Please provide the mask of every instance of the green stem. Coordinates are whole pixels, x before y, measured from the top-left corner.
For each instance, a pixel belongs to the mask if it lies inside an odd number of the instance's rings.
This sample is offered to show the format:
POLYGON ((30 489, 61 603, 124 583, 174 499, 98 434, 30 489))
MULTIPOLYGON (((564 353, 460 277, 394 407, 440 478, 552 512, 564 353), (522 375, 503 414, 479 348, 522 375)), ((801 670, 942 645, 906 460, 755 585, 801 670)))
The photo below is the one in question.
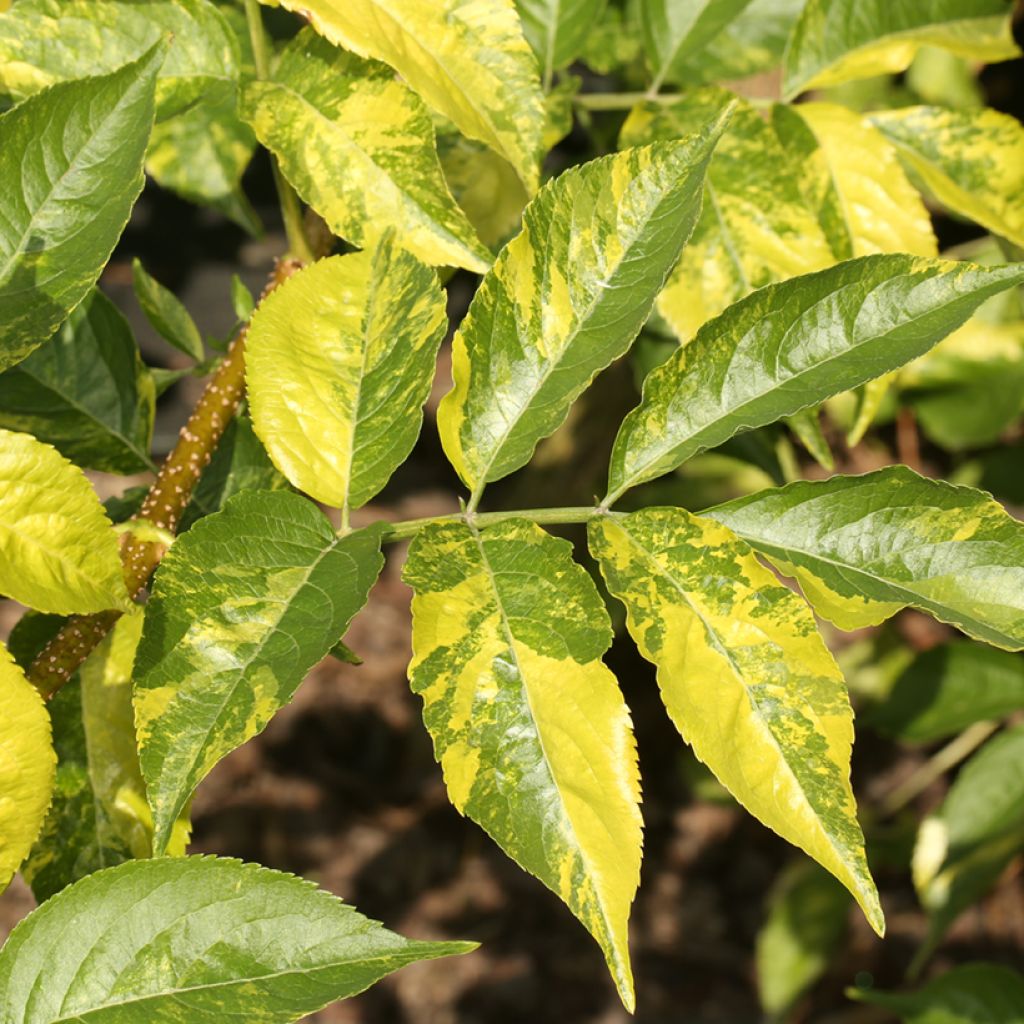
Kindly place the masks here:
POLYGON ((481 528, 514 519, 526 519, 539 525, 558 525, 583 524, 601 516, 616 515, 598 507, 565 507, 482 513, 459 513, 408 520, 384 525, 383 540, 393 542, 411 538, 428 526, 449 523, 465 523, 481 528))
MULTIPOLYGON (((297 193, 283 176, 275 155, 269 154, 274 180, 289 247, 289 256, 305 263, 314 261, 315 257, 305 231, 302 210, 297 193)), ((259 0, 244 0, 246 17, 253 49, 255 67, 258 80, 270 79, 270 45, 263 23, 259 0)))
MULTIPOLYGON (((573 99, 573 103, 582 109, 590 111, 620 111, 629 110, 640 103, 654 103, 668 105, 678 102, 683 98, 683 94, 677 93, 626 92, 622 93, 585 93, 576 95, 573 99)), ((767 98, 751 97, 740 97, 748 104, 758 108, 771 106, 775 101, 767 98)))

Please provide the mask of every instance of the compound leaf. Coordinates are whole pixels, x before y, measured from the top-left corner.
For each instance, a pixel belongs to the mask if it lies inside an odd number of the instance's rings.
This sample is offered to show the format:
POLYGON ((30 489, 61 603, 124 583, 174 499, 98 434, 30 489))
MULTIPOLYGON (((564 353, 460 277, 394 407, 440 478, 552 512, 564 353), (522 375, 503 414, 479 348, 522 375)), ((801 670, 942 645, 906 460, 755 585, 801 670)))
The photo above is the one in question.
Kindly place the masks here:
MULTIPOLYGON (((770 127, 748 103, 740 102, 708 166, 703 210, 692 237, 657 300, 657 309, 681 339, 688 342, 702 324, 753 290, 767 284, 822 268, 834 262, 826 238, 798 188, 795 168, 770 127)), ((652 102, 634 107, 623 127, 619 143, 628 146, 687 135, 732 98, 724 89, 708 87, 689 92, 684 99, 670 105, 652 102)))
POLYGON ((322 513, 310 502, 294 493, 245 491, 232 498, 221 512, 198 521, 169 551, 157 573, 135 666, 135 713, 141 763, 154 820, 154 854, 165 853, 173 825, 197 785, 222 757, 262 730, 278 709, 289 702, 308 670, 329 652, 363 604, 382 566, 379 529, 369 528, 338 537, 322 513))
POLYGON ((817 860, 850 890, 879 935, 885 927, 877 893, 868 869, 849 776, 853 733, 852 715, 842 674, 822 640, 808 606, 759 563, 752 550, 725 527, 677 508, 652 508, 633 514, 595 519, 589 526, 590 547, 612 592, 626 604, 628 629, 644 657, 657 666, 662 699, 678 731, 733 796, 759 820, 817 860))
POLYGON ((890 371, 920 355, 962 324, 987 297, 1024 281, 1024 263, 993 268, 901 255, 874 255, 762 288, 703 326, 694 339, 646 377, 641 404, 626 417, 616 439, 611 460, 608 503, 637 484, 667 473, 695 454, 718 445, 740 431, 768 424, 890 371))
POLYGON ((26 100, 0 117, 0 181, 20 182, 20 188, 8 190, 0 221, 0 371, 15 364, 46 340, 85 297, 97 279, 123 229, 143 183, 142 160, 152 124, 156 73, 163 59, 165 45, 160 42, 136 62, 106 76, 59 84, 26 100))
POLYGON ((870 121, 897 149, 901 157, 942 204, 1020 246, 1024 246, 1024 127, 1014 118, 991 109, 973 110, 953 110, 928 106, 918 106, 871 114, 870 121))
POLYGON ((30 1024, 56 1024, 73 1020, 104 1024, 181 1024, 218 1024, 231 1018, 271 1024, 286 1024, 362 990, 408 963, 471 951, 472 943, 409 941, 385 929, 311 883, 283 873, 227 859, 192 857, 129 862, 92 875, 48 901, 18 925, 0 952, 0 1018, 30 1024))
POLYGON ((413 540, 403 577, 414 589, 412 687, 424 699, 424 718, 454 806, 483 827, 511 857, 561 897, 601 946, 624 1003, 631 1009, 634 999, 627 944, 627 916, 638 883, 641 852, 638 772, 629 713, 613 676, 600 659, 613 638, 608 616, 588 574, 572 561, 570 546, 525 521, 509 521, 480 532, 461 524, 430 525, 413 540))
POLYGON ((908 605, 923 610, 985 642, 1011 650, 1024 649, 1024 525, 1011 518, 1000 505, 983 492, 921 477, 905 467, 892 467, 858 477, 836 477, 822 482, 799 482, 718 506, 706 513, 725 524, 798 582, 817 613, 846 631, 877 624, 908 605))
POLYGON ((303 269, 268 296, 253 316, 247 340, 247 376, 253 424, 275 465, 297 487, 321 501, 344 509, 357 508, 379 491, 412 449, 420 430, 422 411, 434 375, 436 354, 446 326, 444 294, 433 271, 385 238, 375 250, 331 257, 303 269))
POLYGON ((65 460, 56 450, 29 435, 0 429, 0 593, 38 610, 62 614, 87 613, 132 607, 125 588, 117 538, 90 483, 79 469, 65 460))
POLYGON ((546 186, 525 212, 522 231, 505 248, 481 284, 453 342, 453 388, 441 402, 437 422, 446 454, 466 484, 475 491, 527 463, 538 441, 553 432, 564 419, 571 404, 598 372, 629 349, 699 215, 704 172, 729 112, 720 112, 700 133, 681 140, 625 151, 565 172, 546 186))
POLYGON ((1012 0, 915 0, 909 3, 894 3, 889 0, 808 0, 791 34, 784 60, 783 96, 788 99, 811 88, 821 88, 854 79, 899 72, 907 68, 921 45, 938 46, 962 56, 991 63, 1016 57, 1020 52, 1013 40, 1010 23, 1012 0))
POLYGON ((4 646, 0 643, 0 699, 4 708, 0 720, 0 892, 7 888, 13 876, 29 852, 43 823, 53 793, 56 759, 52 745, 50 719, 40 694, 28 681, 4 646))
POLYGON ((410 5, 399 0, 283 0, 283 6, 308 18, 315 30, 333 43, 363 56, 389 63, 428 105, 451 120, 467 136, 486 143, 508 159, 532 194, 539 181, 538 157, 545 117, 535 57, 525 39, 513 0, 438 0, 410 5))
POLYGON ((149 370, 142 363, 129 325, 113 303, 95 288, 66 320, 55 336, 0 376, 0 427, 25 432, 57 448, 67 458, 82 466, 112 473, 131 474, 154 468, 149 454, 155 408, 155 386, 149 370))

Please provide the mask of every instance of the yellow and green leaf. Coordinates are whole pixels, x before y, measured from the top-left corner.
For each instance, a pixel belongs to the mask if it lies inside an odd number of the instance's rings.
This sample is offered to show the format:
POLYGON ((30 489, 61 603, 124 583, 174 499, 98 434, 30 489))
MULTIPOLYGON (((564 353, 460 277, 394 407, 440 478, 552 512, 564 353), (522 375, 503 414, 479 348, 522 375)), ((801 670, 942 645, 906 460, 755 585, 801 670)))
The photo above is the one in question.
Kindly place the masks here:
POLYGON ((720 109, 697 135, 604 157, 562 174, 544 188, 525 211, 522 231, 507 245, 481 284, 453 342, 453 387, 439 407, 438 424, 445 452, 464 482, 475 492, 528 462, 537 443, 561 425, 571 404, 599 372, 629 349, 697 219, 706 165, 729 113, 720 109))
POLYGON ((962 56, 990 63, 1013 58, 1021 53, 1013 38, 1011 27, 1012 0, 917 0, 895 3, 890 0, 808 0, 791 34, 784 60, 783 95, 789 99, 804 91, 887 73, 897 73, 909 67, 920 45, 932 45, 962 56))
POLYGON ((906 606, 918 608, 982 641, 1011 650, 1024 650, 1024 525, 1010 517, 996 501, 982 491, 923 478, 905 467, 894 467, 857 477, 835 477, 827 481, 799 482, 718 506, 706 513, 733 530, 786 574, 795 577, 817 613, 846 631, 878 624, 906 606))
MULTIPOLYGON (((657 301, 657 309, 683 342, 690 340, 702 324, 751 291, 770 283, 822 268, 833 261, 826 239, 796 184, 794 168, 771 128, 748 103, 740 102, 708 166, 703 211, 691 239, 657 301)), ((623 146, 682 137, 697 128, 732 97, 723 89, 709 87, 696 90, 672 105, 650 102, 633 108, 619 138, 623 146)))
POLYGON ((918 106, 872 114, 869 120, 897 149, 901 157, 938 201, 951 210, 970 219, 1019 246, 1024 246, 1024 126, 1014 118, 991 109, 971 110, 950 110, 937 107, 918 106))
POLYGON ((314 29, 331 42, 363 56, 389 63, 428 105, 451 120, 467 136, 483 142, 508 159, 531 193, 537 189, 544 112, 536 59, 525 38, 513 0, 432 0, 428 3, 405 3, 400 0, 283 0, 281 5, 308 18, 314 29))
POLYGON ((809 607, 759 563, 751 549, 723 525, 676 508, 654 508, 631 514, 595 519, 589 527, 590 543, 610 590, 626 604, 628 628, 644 657, 657 666, 661 694, 672 721, 699 758, 755 817, 809 854, 850 889, 875 931, 884 932, 883 916, 866 860, 850 779, 853 719, 842 674, 821 638, 809 607))
POLYGON ((437 156, 433 124, 421 100, 382 65, 368 64, 305 31, 289 44, 275 73, 275 81, 249 82, 243 89, 243 113, 262 142, 276 154, 286 177, 336 234, 363 248, 372 248, 386 230, 393 230, 400 244, 428 264, 458 266, 482 273, 489 267, 490 257, 447 188, 437 156))
POLYGON ((308 266, 267 296, 253 317, 247 339, 247 379, 252 423, 275 465, 298 488, 325 503, 347 510, 361 506, 378 492, 411 451, 420 431, 423 407, 433 378, 437 351, 446 328, 445 299, 435 272, 395 245, 390 235, 375 250, 331 257, 308 266))
POLYGON ((0 592, 36 610, 64 614, 97 612, 109 609, 128 610, 132 606, 124 584, 117 538, 95 493, 82 471, 62 457, 56 450, 29 435, 0 429, 0 592))
POLYGON ((0 704, 4 710, 0 718, 0 893, 6 888, 30 850, 41 827, 52 797, 56 764, 51 738, 50 720, 42 698, 13 660, 5 647, 0 643, 0 704))
POLYGON ((635 747, 629 714, 615 680, 601 659, 613 636, 606 610, 588 573, 572 561, 570 545, 525 521, 510 521, 480 532, 463 524, 430 525, 413 540, 403 577, 414 589, 412 687, 424 700, 424 715, 453 805, 482 826, 512 858, 559 896, 601 945, 625 1006, 632 1010, 634 998, 627 943, 628 912, 638 884, 642 838, 635 747))

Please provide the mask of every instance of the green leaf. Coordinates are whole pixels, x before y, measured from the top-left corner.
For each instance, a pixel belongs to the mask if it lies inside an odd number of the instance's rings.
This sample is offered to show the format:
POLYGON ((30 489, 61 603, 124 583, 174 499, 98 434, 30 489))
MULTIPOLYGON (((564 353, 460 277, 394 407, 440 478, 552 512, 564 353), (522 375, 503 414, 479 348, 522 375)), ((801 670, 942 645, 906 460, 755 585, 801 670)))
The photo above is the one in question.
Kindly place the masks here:
POLYGON ((215 4, 203 0, 21 0, 0 19, 0 90, 20 99, 51 85, 90 76, 105 75, 130 62, 136 61, 157 43, 168 39, 166 58, 159 70, 156 90, 158 119, 163 120, 191 107, 217 80, 234 81, 239 75, 240 51, 231 27, 215 4))
POLYGON ((874 929, 882 935, 885 923, 867 864, 850 781, 853 718, 843 677, 818 632, 809 607, 761 565, 749 547, 721 525, 677 508, 653 508, 627 515, 596 518, 589 526, 590 546, 611 592, 626 604, 628 629, 644 657, 657 666, 660 692, 673 723, 698 757, 749 812, 833 873, 854 895, 874 929))
MULTIPOLYGON (((129 859, 150 857, 152 828, 135 740, 131 680, 132 666, 143 623, 142 612, 120 618, 113 630, 89 657, 73 681, 65 685, 48 705, 53 721, 54 744, 58 759, 54 799, 41 832, 22 873, 40 903, 86 875, 129 859)), ((183 855, 189 828, 187 814, 177 826, 170 853, 183 855)))
POLYGON ((768 916, 757 937, 756 950, 756 966, 761 1005, 773 1018, 786 1012, 807 989, 823 975, 842 944, 848 925, 849 896, 833 877, 812 862, 804 860, 792 864, 782 873, 771 895, 768 916))
MULTIPOLYGON (((829 246, 798 188, 795 168, 768 124, 748 103, 739 103, 708 167, 702 214, 689 243, 657 301, 657 309, 681 339, 688 342, 703 323, 755 289, 775 281, 816 270, 833 263, 829 246)), ((623 127, 619 143, 629 145, 681 137, 697 127, 732 98, 726 90, 710 87, 687 93, 685 98, 670 105, 651 102, 634 107, 623 127)))
POLYGON ((284 0, 282 5, 308 18, 314 29, 334 44, 363 56, 389 63, 403 79, 431 107, 451 120, 464 135, 483 142, 508 159, 532 194, 539 182, 538 156, 544 122, 543 103, 535 58, 525 39, 513 0, 440 0, 412 5, 396 0, 284 0))
POLYGON ((1021 53, 1013 40, 1010 23, 1012 0, 915 0, 911 3, 893 3, 888 0, 808 0, 789 40, 784 65, 783 95, 789 99, 804 91, 886 73, 898 73, 909 66, 920 45, 937 46, 966 57, 991 63, 1009 59, 1021 53))
POLYGON ((152 124, 155 79, 165 48, 161 42, 134 63, 108 76, 56 85, 0 116, 0 181, 22 183, 6 197, 0 231, 0 371, 14 365, 47 340, 90 291, 122 231, 143 184, 142 159, 152 124))
POLYGON ((904 467, 892 467, 858 477, 837 477, 821 482, 799 482, 722 505, 706 513, 732 529, 787 574, 795 577, 817 613, 846 631, 877 624, 908 605, 927 612, 985 642, 1012 650, 1024 649, 1024 525, 1011 518, 999 504, 981 491, 923 478, 904 467))
POLYGON ((888 993, 860 988, 847 990, 848 996, 855 1000, 880 1006, 893 1011, 907 1024, 1014 1024, 1024 1018, 1024 977, 1007 967, 979 962, 954 967, 914 993, 888 993))
POLYGON ((239 322, 246 323, 254 311, 256 304, 253 294, 237 274, 233 274, 231 282, 231 295, 232 307, 239 322))
POLYGON ((543 81, 548 88, 554 71, 562 70, 580 56, 592 30, 603 14, 607 0, 514 0, 521 19, 524 33, 540 64, 543 81))
POLYGON ((862 714, 861 722, 890 736, 917 743, 928 743, 954 735, 974 723, 989 719, 1000 719, 1024 707, 1024 658, 967 641, 954 641, 923 652, 900 674, 885 701, 862 714))
POLYGON ((27 1024, 59 1024, 73 1020, 101 1024, 219 1024, 231 1018, 267 1024, 286 1024, 364 989, 406 964, 471 951, 472 943, 409 941, 363 917, 337 898, 296 877, 238 861, 206 857, 130 862, 93 875, 44 904, 17 926, 0 953, 0 1018, 27 1024))
POLYGON ((630 488, 671 471, 693 455, 716 446, 738 432, 767 424, 895 369, 923 353, 964 322, 985 299, 1024 280, 1024 263, 993 268, 901 255, 877 255, 849 261, 819 272, 768 286, 736 304, 702 327, 695 338, 646 378, 641 404, 626 417, 616 439, 611 460, 608 504, 630 488))
POLYGON ((82 471, 65 460, 56 450, 29 435, 0 429, 0 593, 38 610, 60 614, 89 613, 112 609, 128 610, 132 608, 123 580, 117 538, 92 488, 82 471))
POLYGON ((393 229, 400 244, 428 264, 458 266, 483 273, 490 264, 490 257, 448 190, 435 149, 434 127, 420 98, 392 76, 375 71, 307 31, 292 42, 276 72, 276 82, 252 82, 243 91, 243 112, 262 142, 279 157, 283 171, 302 197, 323 217, 334 232, 362 248, 372 248, 386 230, 393 229))
POLYGON ((940 808, 921 822, 912 862, 914 884, 923 907, 929 912, 929 933, 917 963, 929 954, 958 915, 982 897, 994 884, 1012 858, 1024 848, 1024 726, 1018 726, 994 737, 972 756, 961 769, 940 808))
POLYGON ((132 264, 134 292, 143 312, 155 330, 173 346, 196 361, 201 362, 205 355, 201 335, 188 311, 176 296, 147 273, 139 259, 135 258, 132 264))
POLYGON ((4 709, 0 721, 0 863, 0 892, 7 888, 14 874, 30 851, 45 817, 53 792, 56 760, 52 745, 50 720, 41 697, 12 659, 6 648, 0 643, 0 700, 4 709))
POLYGON ((639 8, 645 50, 653 78, 650 92, 656 92, 665 81, 679 81, 680 70, 749 5, 751 0, 641 0, 639 8))
POLYGON ((772 123, 784 147, 792 156, 797 182, 810 208, 815 212, 837 260, 891 251, 933 257, 939 252, 927 209, 901 167, 896 150, 879 131, 855 112, 835 104, 809 103, 793 107, 777 103, 772 109, 772 123))
POLYGON ((276 490, 289 487, 287 481, 273 464, 255 433, 249 416, 243 413, 232 418, 196 486, 191 500, 182 517, 179 533, 185 531, 201 518, 220 510, 231 497, 245 490, 276 490))
POLYGON ((142 363, 129 325, 111 301, 98 290, 93 290, 49 341, 0 376, 0 427, 33 434, 81 466, 113 473, 132 474, 155 468, 149 455, 155 406, 155 386, 149 371, 142 363))
POLYGON ((317 507, 292 492, 245 492, 234 497, 221 512, 203 519, 177 540, 160 565, 146 610, 145 625, 135 664, 135 710, 141 762, 154 819, 154 854, 165 852, 174 822, 197 785, 221 758, 263 729, 278 709, 289 702, 308 670, 329 652, 363 604, 382 566, 379 529, 371 528, 338 537, 317 507))
POLYGON ((829 472, 834 471, 834 457, 828 441, 824 435, 821 424, 820 411, 818 407, 809 407, 787 418, 787 424, 816 462, 829 472))
POLYGON ((896 148, 908 166, 943 205, 1020 246, 1024 246, 1024 126, 1013 117, 991 110, 952 110, 928 106, 918 106, 872 114, 870 120, 896 148))
POLYGON ((596 374, 625 352, 638 333, 699 215, 703 177, 710 155, 728 117, 728 108, 688 139, 630 150, 567 171, 549 183, 525 211, 523 229, 505 248, 479 288, 453 342, 453 388, 441 402, 437 422, 445 451, 464 482, 475 492, 528 462, 538 441, 561 425, 573 400, 586 389, 596 374))
POLYGON ((446 328, 445 299, 435 273, 386 237, 374 251, 331 257, 303 269, 268 296, 253 317, 247 339, 247 378, 253 423, 273 462, 294 485, 322 502, 344 509, 358 508, 376 494, 411 451, 420 432, 422 409, 434 377, 436 354, 446 328))
POLYGON ((638 884, 641 850, 638 772, 629 714, 613 676, 600 659, 613 638, 608 616, 589 575, 572 561, 570 544, 547 536, 538 526, 519 519, 480 532, 459 523, 428 526, 413 540, 402 578, 413 587, 413 659, 409 668, 413 688, 424 699, 424 718, 454 806, 483 827, 513 859, 557 894, 591 933, 602 948, 624 1004, 632 1011, 634 997, 627 943, 627 914, 638 884))

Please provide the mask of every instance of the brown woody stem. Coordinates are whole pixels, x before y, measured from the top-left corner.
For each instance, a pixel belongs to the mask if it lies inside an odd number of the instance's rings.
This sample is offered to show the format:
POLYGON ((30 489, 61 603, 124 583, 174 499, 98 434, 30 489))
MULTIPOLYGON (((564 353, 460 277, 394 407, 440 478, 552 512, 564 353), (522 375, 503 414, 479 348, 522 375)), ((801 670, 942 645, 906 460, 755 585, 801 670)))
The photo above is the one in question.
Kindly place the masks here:
MULTIPOLYGON (((188 503, 200 474, 208 463, 245 392, 244 346, 247 327, 242 327, 219 367, 206 386, 175 446, 166 458, 135 519, 148 521, 162 530, 173 534, 188 503)), ((52 697, 70 678, 111 629, 121 614, 116 610, 96 614, 73 616, 39 654, 29 669, 28 677, 46 699, 52 697)), ((128 531, 123 538, 121 552, 126 588, 133 598, 139 597, 166 550, 163 544, 141 538, 128 531)), ((287 259, 278 261, 260 300, 303 265, 299 261, 287 259)))

